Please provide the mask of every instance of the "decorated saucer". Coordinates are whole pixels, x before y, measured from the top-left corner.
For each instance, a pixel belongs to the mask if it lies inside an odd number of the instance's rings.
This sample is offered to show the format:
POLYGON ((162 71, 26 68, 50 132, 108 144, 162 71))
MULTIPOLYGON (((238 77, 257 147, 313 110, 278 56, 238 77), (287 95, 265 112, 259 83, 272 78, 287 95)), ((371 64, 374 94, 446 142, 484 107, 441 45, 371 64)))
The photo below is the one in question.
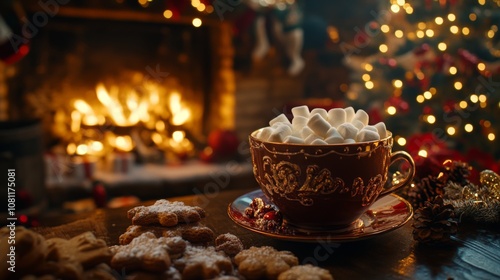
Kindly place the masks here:
POLYGON ((245 214, 245 210, 255 198, 260 198, 266 203, 277 209, 269 200, 260 189, 245 194, 235 199, 228 207, 228 215, 235 223, 242 227, 260 234, 273 238, 291 241, 306 242, 316 242, 319 240, 325 242, 343 242, 354 241, 377 236, 381 234, 389 232, 402 226, 408 222, 413 215, 413 210, 411 204, 404 199, 394 194, 387 195, 379 199, 354 223, 352 227, 336 230, 315 230, 299 228, 299 227, 284 223, 279 231, 267 229, 259 226, 254 219, 250 218, 245 214))

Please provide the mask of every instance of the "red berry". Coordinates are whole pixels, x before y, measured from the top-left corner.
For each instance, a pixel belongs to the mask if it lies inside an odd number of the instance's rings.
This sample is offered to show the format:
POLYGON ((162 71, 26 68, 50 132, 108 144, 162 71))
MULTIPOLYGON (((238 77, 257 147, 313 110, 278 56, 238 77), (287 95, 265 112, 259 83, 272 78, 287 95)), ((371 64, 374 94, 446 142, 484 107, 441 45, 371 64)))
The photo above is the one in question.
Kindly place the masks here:
POLYGON ((275 220, 276 216, 276 211, 270 211, 266 213, 263 217, 263 219, 268 220, 275 220))

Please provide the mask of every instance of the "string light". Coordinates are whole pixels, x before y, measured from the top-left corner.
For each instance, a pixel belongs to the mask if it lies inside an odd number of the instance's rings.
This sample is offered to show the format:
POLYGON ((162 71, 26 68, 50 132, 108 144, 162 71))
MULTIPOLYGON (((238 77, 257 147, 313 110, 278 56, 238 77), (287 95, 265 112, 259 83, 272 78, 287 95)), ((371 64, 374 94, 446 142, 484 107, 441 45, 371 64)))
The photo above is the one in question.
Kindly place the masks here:
POLYGON ((426 119, 426 121, 430 124, 434 124, 436 121, 436 119, 434 115, 428 115, 426 119))
POLYGON ((422 30, 426 28, 427 27, 425 22, 419 22, 417 25, 418 28, 422 30))
POLYGON ((167 11, 166 9, 163 13, 163 15, 166 19, 170 19, 173 15, 173 12, 172 11, 167 9, 167 11))
POLYGON ((390 27, 387 25, 385 24, 381 26, 381 31, 384 33, 388 33, 390 31, 390 27))
POLYGON ((431 92, 430 91, 426 91, 423 93, 423 97, 426 99, 430 100, 432 97, 433 96, 431 92))
POLYGON ((481 5, 485 5, 485 0, 478 0, 478 4, 481 5))
POLYGON ((388 46, 384 44, 381 44, 379 47, 380 52, 385 53, 388 51, 388 46))
POLYGON ((365 82, 365 87, 368 89, 373 89, 374 87, 374 83, 372 81, 369 81, 365 82))
POLYGON ((442 17, 437 17, 435 18, 435 22, 438 26, 439 25, 443 24, 444 21, 442 17))
POLYGON ((206 8, 205 4, 201 3, 197 6, 197 10, 200 12, 203 12, 206 8))
POLYGON ((422 95, 417 95, 416 100, 418 103, 423 103, 425 100, 424 96, 422 95))
POLYGON ((453 127, 451 126, 446 129, 448 130, 446 130, 449 135, 454 135, 456 133, 456 129, 453 127))
POLYGON ((396 3, 400 6, 406 5, 405 4, 405 0, 397 0, 396 3))
POLYGON ((461 82, 460 81, 456 81, 454 84, 455 89, 458 90, 462 89, 463 86, 461 82))
POLYGON ((407 141, 406 140, 406 139, 402 137, 398 137, 397 142, 400 146, 405 146, 407 141))
POLYGON ((397 38, 403 38, 404 34, 402 30, 396 30, 395 33, 394 33, 397 38))
POLYGON ((467 104, 468 105, 466 101, 462 101, 459 103, 459 107, 462 109, 463 109, 467 108, 467 104))
POLYGON ((450 22, 452 22, 456 20, 456 16, 454 14, 450 13, 447 17, 450 22))
POLYGON ((469 123, 465 125, 464 128, 466 132, 472 132, 473 130, 473 125, 469 123))
POLYGON ((389 106, 387 109, 387 113, 390 115, 395 115, 397 111, 395 107, 393 106, 389 106))
POLYGON ((490 30, 488 31, 486 36, 491 39, 492 38, 495 36, 495 32, 496 31, 490 30))
POLYGON ((444 51, 448 48, 447 47, 446 43, 442 42, 438 44, 438 49, 442 51, 444 51))
POLYGON ((421 30, 420 30, 416 32, 416 36, 419 38, 423 38, 425 36, 425 32, 421 30))
POLYGON ((486 119, 483 123, 483 125, 486 129, 487 128, 491 126, 491 122, 487 120, 486 119))
POLYGON ((478 16, 474 13, 470 13, 472 14, 469 14, 469 19, 472 21, 476 21, 477 17, 478 16))
POLYGON ((450 26, 450 31, 452 34, 456 34, 460 31, 459 30, 458 26, 454 25, 452 26, 450 26))
POLYGON ((405 7, 405 10, 407 14, 412 14, 414 10, 413 9, 410 5, 409 5, 405 7))
POLYGON ((373 70, 373 66, 371 64, 367 63, 364 65, 364 69, 368 72, 372 71, 373 70))
POLYGON ((488 140, 493 141, 495 140, 495 134, 493 133, 489 133, 487 137, 488 137, 488 140))
POLYGON ((197 18, 194 18, 192 22, 193 26, 195 27, 199 27, 203 24, 202 23, 201 19, 197 18))
POLYGON ((477 95, 473 94, 470 96, 470 101, 474 103, 477 103, 479 101, 479 97, 477 95))
POLYGON ((469 35, 470 31, 468 27, 463 27, 462 30, 462 34, 466 36, 469 35))
POLYGON ((449 73, 452 75, 455 75, 457 72, 457 68, 455 66, 451 66, 449 69, 449 73))
POLYGON ((483 94, 479 95, 479 98, 478 98, 480 102, 486 102, 487 98, 487 96, 483 94))
POLYGON ((431 29, 427 29, 425 32, 426 36, 430 38, 432 38, 434 35, 434 31, 431 29))
POLYGON ((371 78, 369 74, 363 74, 362 78, 363 82, 364 80, 365 82, 370 80, 371 78))
POLYGON ((418 155, 422 157, 427 158, 428 154, 426 150, 420 150, 418 153, 418 155))
POLYGON ((394 13, 398 13, 400 10, 400 6, 396 4, 392 4, 394 5, 391 5, 391 11, 394 13))
POLYGON ((403 82, 400 80, 394 80, 393 83, 394 87, 399 88, 401 88, 403 86, 403 82))

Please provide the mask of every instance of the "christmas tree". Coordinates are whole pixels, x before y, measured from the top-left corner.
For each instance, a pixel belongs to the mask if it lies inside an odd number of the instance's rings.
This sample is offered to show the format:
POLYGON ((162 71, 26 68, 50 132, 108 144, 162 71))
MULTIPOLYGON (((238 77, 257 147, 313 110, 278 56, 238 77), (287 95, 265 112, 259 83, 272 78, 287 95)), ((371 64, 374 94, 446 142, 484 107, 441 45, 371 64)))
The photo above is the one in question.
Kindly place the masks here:
POLYGON ((345 54, 345 63, 351 70, 351 84, 346 94, 347 103, 356 108, 363 108, 368 111, 373 122, 384 121, 395 137, 395 149, 407 149, 415 157, 427 158, 432 156, 457 157, 467 160, 480 162, 482 167, 497 169, 500 156, 500 35, 498 31, 500 23, 500 1, 486 0, 434 0, 418 1, 390 0, 383 4, 374 21, 367 24, 359 33, 353 43, 344 43, 340 46, 345 54))

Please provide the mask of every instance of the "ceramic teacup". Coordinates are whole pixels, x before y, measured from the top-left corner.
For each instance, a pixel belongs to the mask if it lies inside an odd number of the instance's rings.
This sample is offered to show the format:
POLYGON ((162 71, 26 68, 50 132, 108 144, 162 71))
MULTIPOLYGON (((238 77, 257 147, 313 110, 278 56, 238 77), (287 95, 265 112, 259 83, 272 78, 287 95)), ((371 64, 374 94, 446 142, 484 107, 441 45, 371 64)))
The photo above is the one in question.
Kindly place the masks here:
POLYGON ((276 205, 288 223, 305 228, 344 228, 353 225, 356 221, 378 198, 384 196, 408 185, 412 180, 415 170, 415 163, 409 154, 403 151, 392 152, 393 141, 392 134, 388 132, 388 137, 376 141, 347 144, 315 145, 268 142, 256 138, 258 130, 249 135, 249 139, 255 177, 265 195, 276 205), (404 173, 406 177, 388 188, 384 187, 388 178, 389 166, 398 161, 406 161, 410 167, 404 173))

